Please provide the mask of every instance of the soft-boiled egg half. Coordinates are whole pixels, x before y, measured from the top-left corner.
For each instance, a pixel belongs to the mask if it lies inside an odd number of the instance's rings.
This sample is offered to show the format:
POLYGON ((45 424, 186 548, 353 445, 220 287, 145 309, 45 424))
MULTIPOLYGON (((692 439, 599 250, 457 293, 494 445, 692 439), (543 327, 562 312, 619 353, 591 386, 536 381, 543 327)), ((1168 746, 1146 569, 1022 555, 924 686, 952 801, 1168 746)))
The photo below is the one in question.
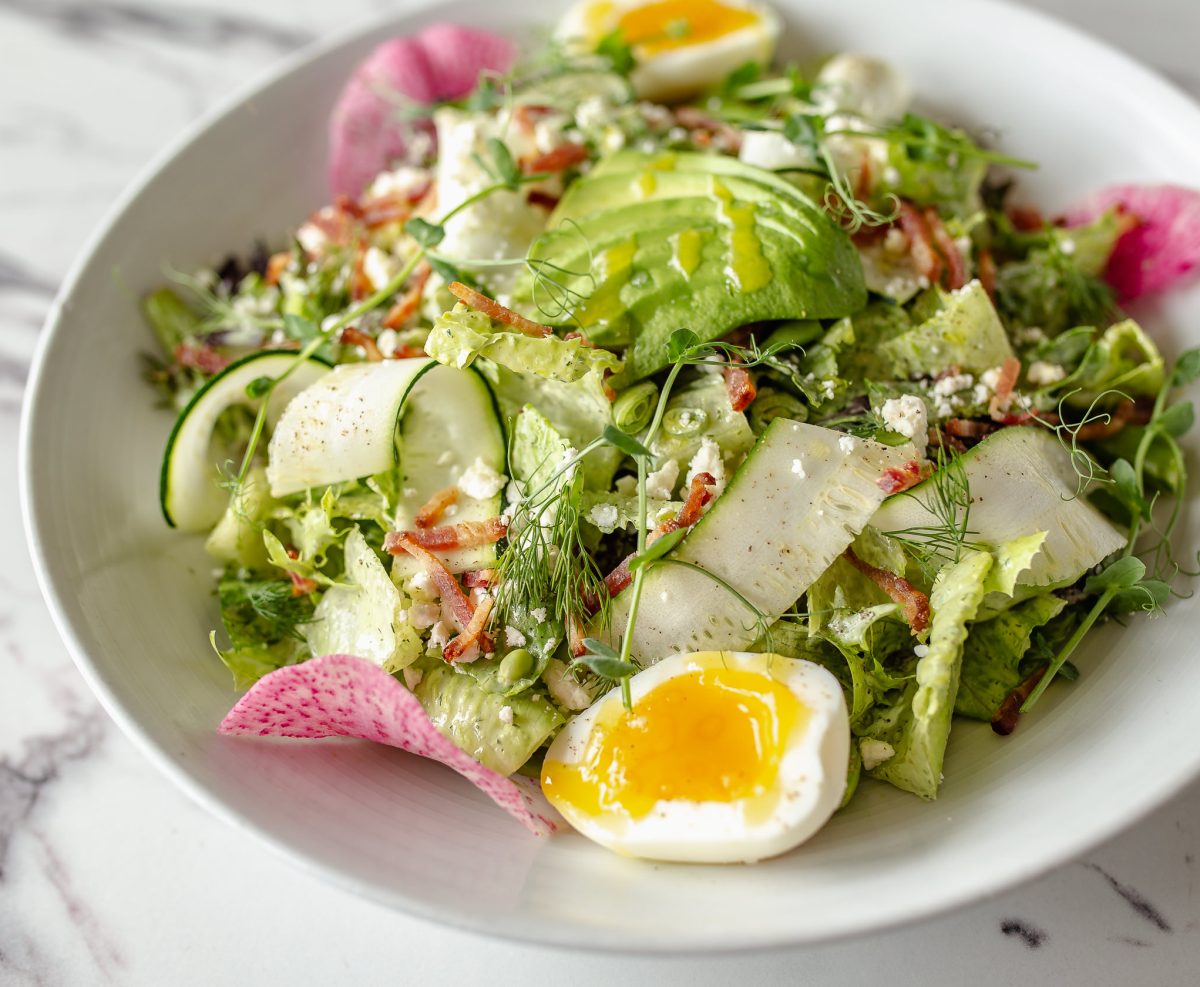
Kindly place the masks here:
POLYGON ((835 676, 817 664, 778 655, 737 652, 700 652, 671 656, 631 677, 632 709, 625 709, 619 689, 611 692, 567 724, 549 747, 542 769, 542 789, 550 801, 581 834, 621 854, 661 860, 700 862, 751 862, 791 850, 819 830, 840 805, 846 784, 851 735, 843 692, 835 676))
POLYGON ((728 74, 750 60, 766 66, 771 60, 780 31, 780 20, 771 9, 759 3, 730 0, 663 0, 648 3, 635 0, 582 0, 564 15, 555 34, 573 50, 592 51, 607 36, 616 32, 631 47, 637 64, 629 78, 638 96, 649 100, 670 101, 688 97, 722 81, 728 74))

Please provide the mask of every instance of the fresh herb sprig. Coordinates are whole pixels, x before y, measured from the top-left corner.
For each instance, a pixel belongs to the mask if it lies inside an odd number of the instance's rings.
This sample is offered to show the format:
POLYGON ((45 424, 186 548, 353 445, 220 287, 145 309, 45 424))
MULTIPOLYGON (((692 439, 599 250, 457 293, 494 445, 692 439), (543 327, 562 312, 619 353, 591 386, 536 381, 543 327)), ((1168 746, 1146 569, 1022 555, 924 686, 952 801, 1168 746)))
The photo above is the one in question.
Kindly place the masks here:
POLYGON ((1184 352, 1156 396, 1153 410, 1135 451, 1133 460, 1117 459, 1108 467, 1113 489, 1130 514, 1128 543, 1115 560, 1086 581, 1084 591, 1097 597, 1077 628, 1053 659, 1043 677, 1020 708, 1022 713, 1030 711, 1088 632, 1104 616, 1139 609, 1155 613, 1173 591, 1170 584, 1178 576, 1200 574, 1182 568, 1174 558, 1173 541, 1182 513, 1186 490, 1186 468, 1179 440, 1192 426, 1195 415, 1191 401, 1170 402, 1172 393, 1200 379, 1200 348, 1184 352), (1155 506, 1161 498, 1146 477, 1147 457, 1156 446, 1164 449, 1181 479, 1163 524, 1155 524, 1155 506), (1149 569, 1138 553, 1153 559, 1149 569), (1145 533, 1151 533, 1151 544, 1142 543, 1145 533))
POLYGON ((945 564, 960 561, 963 551, 979 547, 970 541, 970 512, 972 500, 969 478, 960 455, 947 451, 944 446, 939 446, 934 471, 921 492, 905 491, 902 495, 916 500, 935 518, 933 523, 884 532, 900 543, 929 579, 945 564))

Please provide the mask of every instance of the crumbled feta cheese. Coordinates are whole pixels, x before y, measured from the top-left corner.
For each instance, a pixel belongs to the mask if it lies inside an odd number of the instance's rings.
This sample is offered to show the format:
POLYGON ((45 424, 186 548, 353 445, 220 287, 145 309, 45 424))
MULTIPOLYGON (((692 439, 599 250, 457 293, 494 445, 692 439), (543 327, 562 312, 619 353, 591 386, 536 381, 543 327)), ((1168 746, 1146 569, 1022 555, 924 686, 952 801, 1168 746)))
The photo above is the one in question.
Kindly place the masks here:
POLYGON ((827 401, 832 401, 836 395, 836 388, 835 381, 831 379, 825 379, 820 382, 821 393, 823 398, 827 401))
POLYGON ((375 291, 382 290, 396 275, 401 268, 398 259, 375 246, 370 246, 364 253, 362 259, 362 272, 375 291))
POLYGON ((421 630, 431 627, 438 622, 441 616, 441 608, 437 603, 414 603, 407 612, 409 622, 414 628, 421 630))
POLYGON ((920 449, 925 447, 927 440, 927 410, 923 401, 915 395, 903 395, 898 398, 888 399, 882 407, 881 414, 885 424, 889 430, 911 439, 920 449))
POLYGON ((646 492, 648 497, 663 500, 671 499, 679 473, 679 463, 673 459, 667 459, 659 469, 648 474, 646 481, 646 492))
POLYGON ((838 444, 839 448, 844 455, 848 455, 854 452, 858 446, 858 441, 854 436, 848 435, 841 435, 838 440, 838 444))
POLYGON ((544 607, 538 607, 530 610, 530 614, 538 624, 546 623, 547 615, 547 609, 544 607))
POLYGON ((793 458, 791 466, 791 472, 799 478, 804 479, 807 475, 804 469, 803 463, 800 458, 793 458))
POLYGON ((510 725, 513 723, 514 717, 512 706, 506 705, 501 707, 497 714, 500 721, 506 725, 510 725))
POLYGON ((972 400, 975 405, 982 405, 987 403, 990 399, 991 392, 986 385, 980 383, 975 386, 972 393, 972 400))
POLYGON ((929 647, 924 644, 919 644, 914 647, 914 655, 918 658, 923 658, 927 656, 929 652, 929 647))
POLYGON ((454 634, 454 625, 449 621, 442 619, 433 624, 430 636, 429 643, 431 649, 443 650, 451 638, 454 634))
POLYGON ((741 161, 753 166, 769 170, 798 167, 811 167, 815 161, 813 153, 809 148, 797 145, 783 136, 782 132, 762 130, 751 130, 743 133, 741 146, 738 155, 741 161))
POLYGON ((630 476, 624 476, 619 478, 615 482, 615 488, 617 493, 622 496, 628 497, 635 496, 637 492, 637 481, 636 477, 630 476))
POLYGON ((882 179, 884 184, 890 187, 898 186, 902 180, 900 172, 893 166, 889 166, 883 170, 882 179))
POLYGON ((949 374, 938 379, 934 384, 932 391, 934 395, 946 397, 967 389, 974 385, 974 376, 968 373, 949 374))
POLYGON ((557 113, 540 118, 534 125, 534 143, 537 150, 542 153, 548 153, 563 144, 563 130, 567 121, 565 116, 557 113))
POLYGON ((986 370, 980 376, 980 383, 989 390, 994 393, 1002 375, 1002 368, 997 367, 986 370))
POLYGON ((403 676, 406 686, 412 691, 419 685, 423 678, 423 673, 420 669, 410 668, 403 669, 403 676))
POLYGON ((1021 345, 1033 345, 1044 341, 1046 337, 1043 328, 1036 326, 1030 326, 1018 329, 1015 335, 1016 342, 1021 345))
POLYGON ((457 485, 463 494, 472 498, 484 500, 495 497, 506 485, 507 479, 488 464, 483 461, 482 457, 478 457, 461 475, 457 485))
POLYGON ((525 646, 527 642, 526 636, 518 629, 510 625, 505 627, 505 640, 507 645, 511 648, 517 648, 525 646))
POLYGON ((413 198, 430 184, 430 174, 425 169, 402 165, 394 170, 381 172, 372 182, 366 191, 365 198, 369 200, 388 197, 413 198))
POLYGON ((1069 256, 1075 253, 1076 248, 1076 244, 1074 240, 1070 238, 1064 237, 1060 241, 1058 245, 1061 252, 1064 254, 1069 256))
POLYGON ((870 770, 892 758, 895 754, 895 750, 892 745, 884 741, 865 738, 859 742, 863 770, 870 770))
POLYGON ((575 112, 575 119, 578 126, 583 129, 590 129, 599 127, 607 121, 610 111, 610 106, 607 100, 601 96, 591 96, 581 101, 577 106, 575 112))
POLYGON ((716 442, 710 438, 706 437, 701 440, 700 447, 689 463, 689 469, 685 479, 685 485, 689 487, 695 475, 702 472, 708 472, 714 479, 714 483, 710 485, 711 491, 715 497, 723 491, 726 481, 724 465, 720 449, 716 442))
POLYGON ((307 222, 299 227, 296 232, 296 239, 306 253, 313 256, 321 254, 328 240, 327 236, 323 229, 315 223, 307 222))
POLYGON ((1066 378, 1066 371, 1062 366, 1039 360, 1034 362, 1029 366, 1026 377, 1029 383, 1039 386, 1044 386, 1058 382, 1066 378))
POLYGON ((382 329, 376 339, 376 344, 381 354, 386 359, 390 358, 395 354, 398 344, 398 333, 393 329, 382 329))
POLYGON ((625 145, 625 136, 623 132, 620 128, 613 126, 609 126, 605 131, 602 139, 600 143, 602 150, 606 153, 614 153, 622 149, 625 145))
POLYGON ((612 533, 618 525, 619 519, 619 510, 614 504, 595 504, 586 516, 589 521, 604 533, 612 533))
POLYGON ((410 595, 421 597, 432 597, 434 594, 433 584, 430 576, 423 568, 416 572, 407 580, 406 587, 410 595))

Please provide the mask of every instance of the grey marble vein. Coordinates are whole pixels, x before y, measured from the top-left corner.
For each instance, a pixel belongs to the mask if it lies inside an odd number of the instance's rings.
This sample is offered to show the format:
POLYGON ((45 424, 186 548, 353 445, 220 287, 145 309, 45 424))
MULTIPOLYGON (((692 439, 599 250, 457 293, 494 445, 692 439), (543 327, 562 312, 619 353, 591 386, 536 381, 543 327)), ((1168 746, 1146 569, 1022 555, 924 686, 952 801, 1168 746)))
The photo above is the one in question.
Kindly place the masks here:
POLYGON ((21 756, 15 759, 8 756, 0 757, 0 881, 5 877, 7 857, 14 836, 28 817, 48 784, 60 777, 63 768, 68 762, 84 758, 93 751, 103 736, 106 722, 102 713, 97 707, 83 713, 74 711, 69 714, 69 725, 59 733, 26 738, 21 756))
POLYGON ((289 51, 313 39, 309 32, 247 15, 202 8, 180 9, 151 3, 113 2, 109 0, 0 0, 0 13, 9 13, 40 23, 69 36, 98 40, 141 35, 155 40, 179 43, 207 48, 250 42, 281 52, 289 51))

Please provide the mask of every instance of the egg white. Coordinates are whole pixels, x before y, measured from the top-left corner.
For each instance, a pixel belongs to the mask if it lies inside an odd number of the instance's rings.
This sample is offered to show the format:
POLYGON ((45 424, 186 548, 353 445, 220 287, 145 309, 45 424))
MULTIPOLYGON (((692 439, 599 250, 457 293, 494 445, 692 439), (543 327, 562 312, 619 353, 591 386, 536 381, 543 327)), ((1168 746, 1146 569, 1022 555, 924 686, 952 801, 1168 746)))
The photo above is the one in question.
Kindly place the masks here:
MULTIPOLYGON (((629 77, 635 92, 642 99, 664 102, 677 101, 696 94, 722 81, 733 71, 750 60, 765 65, 771 62, 781 30, 780 18, 770 7, 750 0, 721 0, 725 5, 752 11, 757 18, 754 23, 710 41, 676 47, 652 54, 634 49, 637 65, 629 77)), ((572 50, 592 51, 601 39, 614 30, 624 12, 646 5, 638 0, 581 0, 564 14, 554 34, 572 50)))
MULTIPOLYGON (((773 792, 778 796, 766 819, 746 819, 747 800, 721 801, 659 800, 645 817, 631 818, 619 812, 594 817, 555 797, 552 788, 546 794, 573 827, 583 835, 623 855, 669 861, 715 863, 752 862, 789 851, 816 833, 840 805, 845 789, 850 747, 849 722, 842 687, 831 673, 815 663, 780 656, 740 652, 707 652, 672 655, 631 678, 633 704, 672 677, 721 665, 767 675, 791 691, 807 710, 807 717, 785 741, 773 792)), ((597 720, 623 702, 616 689, 567 724, 548 749, 546 760, 572 765, 581 761, 597 720)))

